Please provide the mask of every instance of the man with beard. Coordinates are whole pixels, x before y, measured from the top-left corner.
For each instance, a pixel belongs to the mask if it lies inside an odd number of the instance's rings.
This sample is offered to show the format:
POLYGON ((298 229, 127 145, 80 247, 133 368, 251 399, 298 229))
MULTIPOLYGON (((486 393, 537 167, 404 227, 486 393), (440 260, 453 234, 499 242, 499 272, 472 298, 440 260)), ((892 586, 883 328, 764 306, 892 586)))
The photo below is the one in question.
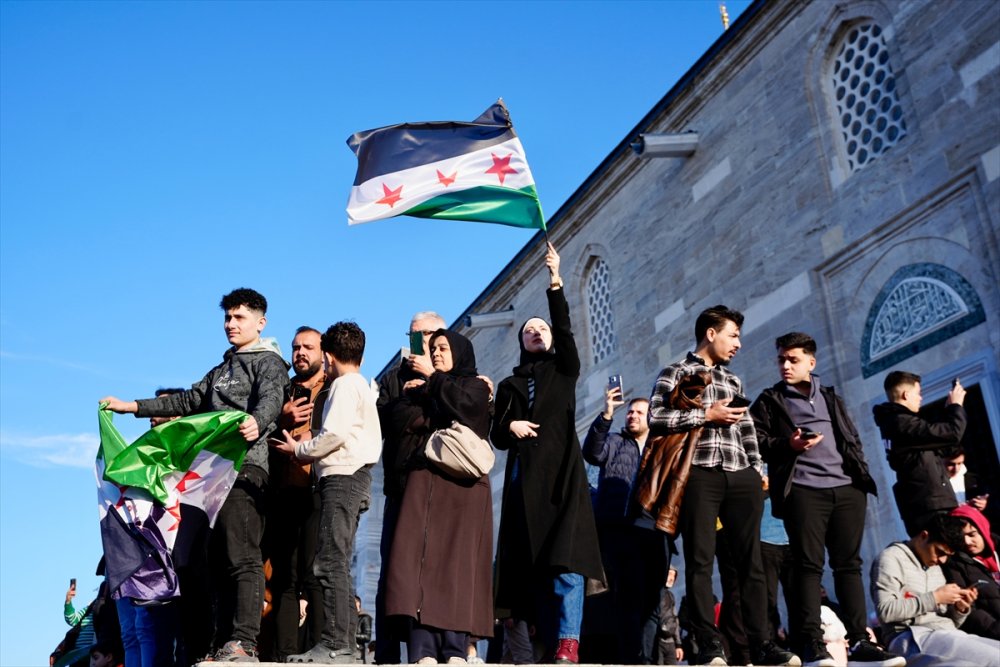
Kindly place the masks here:
MULTIPOLYGON (((299 641, 300 598, 306 602, 306 619, 311 639, 315 641, 322 631, 324 620, 321 589, 313 573, 313 561, 317 545, 318 513, 315 502, 310 464, 272 451, 270 459, 272 484, 274 491, 271 516, 265 541, 269 548, 272 569, 271 582, 275 637, 275 660, 282 662, 287 656, 300 653, 304 650, 299 641)), ((297 329, 292 342, 292 365, 294 372, 279 421, 281 428, 288 430, 296 441, 308 440, 319 431, 322 409, 330 387, 323 368, 320 331, 303 325, 297 329)))
POLYGON ((614 409, 622 404, 620 387, 607 389, 605 408, 592 424, 583 445, 584 460, 600 468, 600 472, 594 510, 604 566, 608 581, 615 620, 613 630, 618 638, 618 660, 625 664, 648 664, 652 662, 658 621, 657 609, 660 601, 660 591, 667 576, 667 547, 664 534, 656 531, 651 518, 630 516, 630 499, 649 429, 647 421, 648 399, 636 398, 629 401, 624 428, 618 433, 610 433, 614 409))
POLYGON ((666 367, 657 378, 649 406, 650 430, 677 434, 701 428, 681 509, 680 526, 683 542, 687 594, 697 653, 692 662, 698 664, 727 665, 712 605, 712 576, 716 545, 716 520, 720 519, 736 566, 742 613, 754 665, 801 665, 799 657, 781 649, 770 640, 766 612, 767 595, 760 550, 760 525, 763 509, 763 465, 740 379, 726 367, 741 347, 740 333, 744 315, 721 304, 701 312, 695 324, 696 349, 683 360, 666 367), (672 391, 683 378, 695 373, 708 373, 711 378, 702 395, 702 409, 674 410, 668 401, 672 391))

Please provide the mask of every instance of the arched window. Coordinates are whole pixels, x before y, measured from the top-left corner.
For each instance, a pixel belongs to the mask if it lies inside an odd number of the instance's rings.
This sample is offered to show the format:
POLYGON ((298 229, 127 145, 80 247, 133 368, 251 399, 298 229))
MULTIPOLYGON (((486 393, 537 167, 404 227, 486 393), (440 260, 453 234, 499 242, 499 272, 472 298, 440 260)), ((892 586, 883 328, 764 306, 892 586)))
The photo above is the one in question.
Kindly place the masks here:
POLYGON ((597 364, 608 357, 616 347, 616 340, 614 320, 611 301, 610 274, 608 265, 603 259, 595 258, 589 266, 586 278, 586 293, 590 330, 590 338, 593 363, 597 364))
POLYGON ((896 87, 896 80, 881 27, 869 18, 843 29, 838 43, 834 45, 827 75, 843 155, 847 162, 848 172, 853 173, 863 168, 906 136, 907 128, 896 87))
POLYGON ((924 263, 906 266, 896 272, 879 293, 869 313, 862 342, 862 368, 864 378, 870 376, 985 321, 985 313, 978 297, 971 285, 958 273, 941 265, 924 263))

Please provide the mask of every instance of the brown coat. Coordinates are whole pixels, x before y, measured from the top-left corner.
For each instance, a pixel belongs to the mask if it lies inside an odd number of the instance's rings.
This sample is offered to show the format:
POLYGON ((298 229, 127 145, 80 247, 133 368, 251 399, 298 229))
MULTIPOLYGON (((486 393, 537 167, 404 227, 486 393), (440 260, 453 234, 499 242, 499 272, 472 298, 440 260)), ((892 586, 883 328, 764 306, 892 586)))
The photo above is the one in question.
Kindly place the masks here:
POLYGON ((406 425, 407 437, 422 443, 414 447, 388 563, 386 594, 386 614, 410 616, 422 624, 443 630, 465 632, 478 637, 492 637, 494 622, 492 591, 492 492, 488 475, 476 480, 457 480, 430 466, 423 454, 423 445, 434 429, 449 425, 454 418, 469 427, 482 437, 489 432, 489 388, 478 377, 455 377, 436 372, 430 378, 422 395, 400 398, 398 408, 389 412, 406 425))
MULTIPOLYGON (((681 504, 688 477, 695 448, 701 436, 702 426, 689 431, 657 435, 651 435, 643 452, 637 476, 635 496, 637 503, 655 518, 657 529, 670 535, 676 535, 681 504)), ((668 402, 671 408, 677 410, 701 409, 704 389, 711 380, 709 374, 705 372, 688 375, 681 379, 671 393, 668 402)))

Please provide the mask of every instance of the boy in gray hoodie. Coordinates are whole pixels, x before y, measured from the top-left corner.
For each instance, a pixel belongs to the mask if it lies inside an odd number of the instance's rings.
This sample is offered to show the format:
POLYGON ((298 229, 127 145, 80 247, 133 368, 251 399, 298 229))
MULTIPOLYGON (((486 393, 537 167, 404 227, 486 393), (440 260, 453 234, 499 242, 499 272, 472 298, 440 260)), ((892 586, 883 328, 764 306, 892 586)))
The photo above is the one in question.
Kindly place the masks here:
POLYGON ((1000 664, 1000 641, 968 634, 958 629, 966 619, 978 594, 976 587, 966 588, 947 583, 940 567, 963 541, 961 522, 953 517, 939 515, 932 518, 923 530, 906 542, 893 543, 883 550, 873 565, 871 575, 871 592, 880 620, 886 629, 885 642, 890 651, 906 656, 908 665, 937 665, 978 667, 1000 664))
POLYGON ((267 300, 253 289, 239 288, 224 296, 219 304, 225 313, 224 328, 231 347, 225 351, 224 359, 186 392, 133 401, 123 401, 114 397, 105 397, 106 409, 119 413, 131 413, 141 418, 161 416, 180 416, 217 411, 240 410, 250 415, 239 428, 248 445, 248 451, 236 481, 217 517, 210 548, 210 559, 218 561, 225 576, 218 586, 219 596, 216 617, 214 661, 223 662, 257 662, 256 649, 264 591, 264 573, 260 547, 265 516, 264 497, 268 479, 268 436, 272 433, 283 402, 289 367, 282 357, 276 340, 260 338, 266 323, 267 300))

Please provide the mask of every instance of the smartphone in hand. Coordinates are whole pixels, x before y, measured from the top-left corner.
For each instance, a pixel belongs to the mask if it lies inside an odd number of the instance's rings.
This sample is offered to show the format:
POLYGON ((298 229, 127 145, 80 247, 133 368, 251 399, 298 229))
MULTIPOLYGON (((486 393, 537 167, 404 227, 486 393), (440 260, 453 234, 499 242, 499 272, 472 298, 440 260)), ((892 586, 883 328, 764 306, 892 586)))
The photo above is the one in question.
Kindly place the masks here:
POLYGON ((732 408, 747 408, 751 405, 751 401, 745 397, 741 395, 736 395, 730 402, 727 407, 732 408))
POLYGON ((609 392, 617 389, 620 395, 623 390, 622 376, 619 374, 610 376, 609 377, 607 388, 609 392))
POLYGON ((411 354, 421 356, 425 354, 423 337, 423 333, 419 331, 409 333, 410 350, 411 354))

